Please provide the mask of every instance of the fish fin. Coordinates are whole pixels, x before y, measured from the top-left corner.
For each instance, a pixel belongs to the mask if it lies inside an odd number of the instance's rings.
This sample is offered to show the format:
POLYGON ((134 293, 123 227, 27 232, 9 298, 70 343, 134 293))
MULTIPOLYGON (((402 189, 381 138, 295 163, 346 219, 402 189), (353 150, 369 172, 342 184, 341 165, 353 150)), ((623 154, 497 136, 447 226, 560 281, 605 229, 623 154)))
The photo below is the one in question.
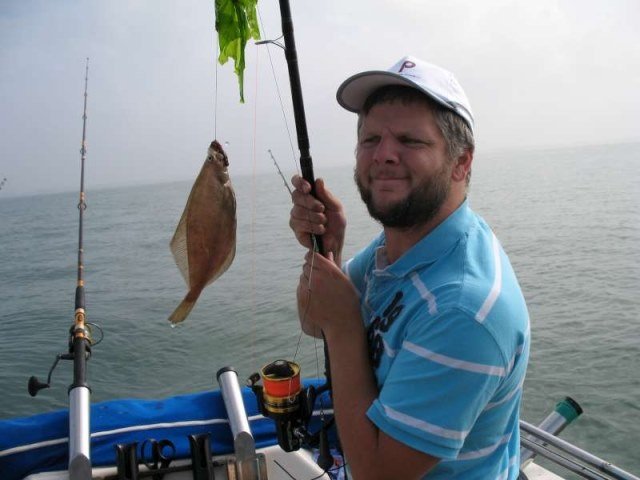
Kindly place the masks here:
POLYGON ((185 320, 193 308, 196 302, 194 301, 188 300, 185 298, 174 311, 169 317, 169 321, 173 324, 179 323, 185 320))
POLYGON ((188 287, 189 285, 189 269, 187 243, 187 216, 188 204, 183 213, 170 244, 170 248, 175 262, 188 287))

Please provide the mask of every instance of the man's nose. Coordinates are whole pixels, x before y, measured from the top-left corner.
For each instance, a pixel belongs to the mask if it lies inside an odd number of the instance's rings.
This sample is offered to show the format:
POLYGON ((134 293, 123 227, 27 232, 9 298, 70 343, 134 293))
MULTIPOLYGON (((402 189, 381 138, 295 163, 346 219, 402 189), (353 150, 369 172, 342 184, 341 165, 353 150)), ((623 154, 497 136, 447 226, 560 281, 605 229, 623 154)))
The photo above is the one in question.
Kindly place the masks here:
POLYGON ((380 140, 374 152, 374 161, 378 163, 397 163, 399 160, 399 152, 397 139, 390 135, 386 134, 381 136, 380 140))

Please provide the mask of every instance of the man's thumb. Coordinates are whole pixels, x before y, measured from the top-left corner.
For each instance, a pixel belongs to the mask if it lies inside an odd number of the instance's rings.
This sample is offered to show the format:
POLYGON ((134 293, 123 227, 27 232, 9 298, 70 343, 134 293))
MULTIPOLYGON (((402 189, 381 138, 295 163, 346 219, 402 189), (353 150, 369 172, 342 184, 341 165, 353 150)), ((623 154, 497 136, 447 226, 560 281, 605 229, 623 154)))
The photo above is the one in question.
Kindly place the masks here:
POLYGON ((321 178, 316 179, 316 193, 320 201, 324 204, 326 209, 331 210, 339 210, 341 207, 339 200, 326 188, 324 180, 321 178))

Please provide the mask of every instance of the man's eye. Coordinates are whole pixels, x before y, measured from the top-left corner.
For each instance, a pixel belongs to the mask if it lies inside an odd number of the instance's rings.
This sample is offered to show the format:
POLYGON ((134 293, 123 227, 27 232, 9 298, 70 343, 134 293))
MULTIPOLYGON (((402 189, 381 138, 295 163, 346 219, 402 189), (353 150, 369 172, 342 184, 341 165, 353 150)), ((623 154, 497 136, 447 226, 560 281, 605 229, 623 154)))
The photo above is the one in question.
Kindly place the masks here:
POLYGON ((365 137, 360 140, 360 144, 365 146, 374 144, 378 142, 379 137, 375 136, 367 136, 369 137, 365 137))
POLYGON ((400 139, 403 144, 410 145, 423 145, 427 143, 419 139, 410 137, 403 137, 400 139))

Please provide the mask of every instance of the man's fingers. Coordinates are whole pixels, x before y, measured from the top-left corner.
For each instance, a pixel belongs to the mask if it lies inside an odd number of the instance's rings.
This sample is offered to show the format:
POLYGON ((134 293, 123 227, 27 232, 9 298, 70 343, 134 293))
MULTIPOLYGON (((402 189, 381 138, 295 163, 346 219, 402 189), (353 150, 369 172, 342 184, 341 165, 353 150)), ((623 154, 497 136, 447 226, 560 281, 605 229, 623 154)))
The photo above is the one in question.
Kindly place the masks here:
POLYGON ((303 193, 306 194, 310 193, 311 189, 311 188, 310 184, 299 175, 298 176, 297 174, 292 177, 291 182, 295 189, 298 190, 303 193))
POLYGON ((305 206, 310 209, 318 211, 322 211, 325 207, 334 210, 341 208, 341 203, 326 187, 323 178, 318 178, 315 182, 317 199, 311 195, 311 185, 299 175, 294 175, 291 180, 295 189, 292 195, 294 203, 305 206))
POLYGON ((312 234, 317 235, 322 235, 326 232, 325 224, 327 220, 326 216, 322 213, 316 212, 312 212, 304 208, 297 205, 294 205, 291 210, 289 226, 294 232, 300 243, 310 248, 311 246, 311 242, 308 236, 312 234))
MULTIPOLYGON (((321 224, 310 223, 305 221, 296 221, 289 224, 296 234, 296 236, 324 235, 326 228, 321 224)), ((308 247, 312 247, 312 242, 310 242, 308 247)))
POLYGON ((293 204, 299 206, 308 210, 313 211, 321 212, 325 210, 325 207, 321 201, 315 198, 308 193, 305 193, 297 189, 292 192, 292 200, 293 204))
POLYGON ((321 178, 316 179, 316 193, 322 202, 326 209, 335 211, 340 210, 342 206, 339 200, 326 188, 324 180, 321 178))
POLYGON ((303 207, 296 205, 294 205, 291 210, 290 215, 292 222, 296 222, 321 225, 325 224, 327 222, 327 218, 325 214, 321 212, 317 212, 311 211, 303 207))

